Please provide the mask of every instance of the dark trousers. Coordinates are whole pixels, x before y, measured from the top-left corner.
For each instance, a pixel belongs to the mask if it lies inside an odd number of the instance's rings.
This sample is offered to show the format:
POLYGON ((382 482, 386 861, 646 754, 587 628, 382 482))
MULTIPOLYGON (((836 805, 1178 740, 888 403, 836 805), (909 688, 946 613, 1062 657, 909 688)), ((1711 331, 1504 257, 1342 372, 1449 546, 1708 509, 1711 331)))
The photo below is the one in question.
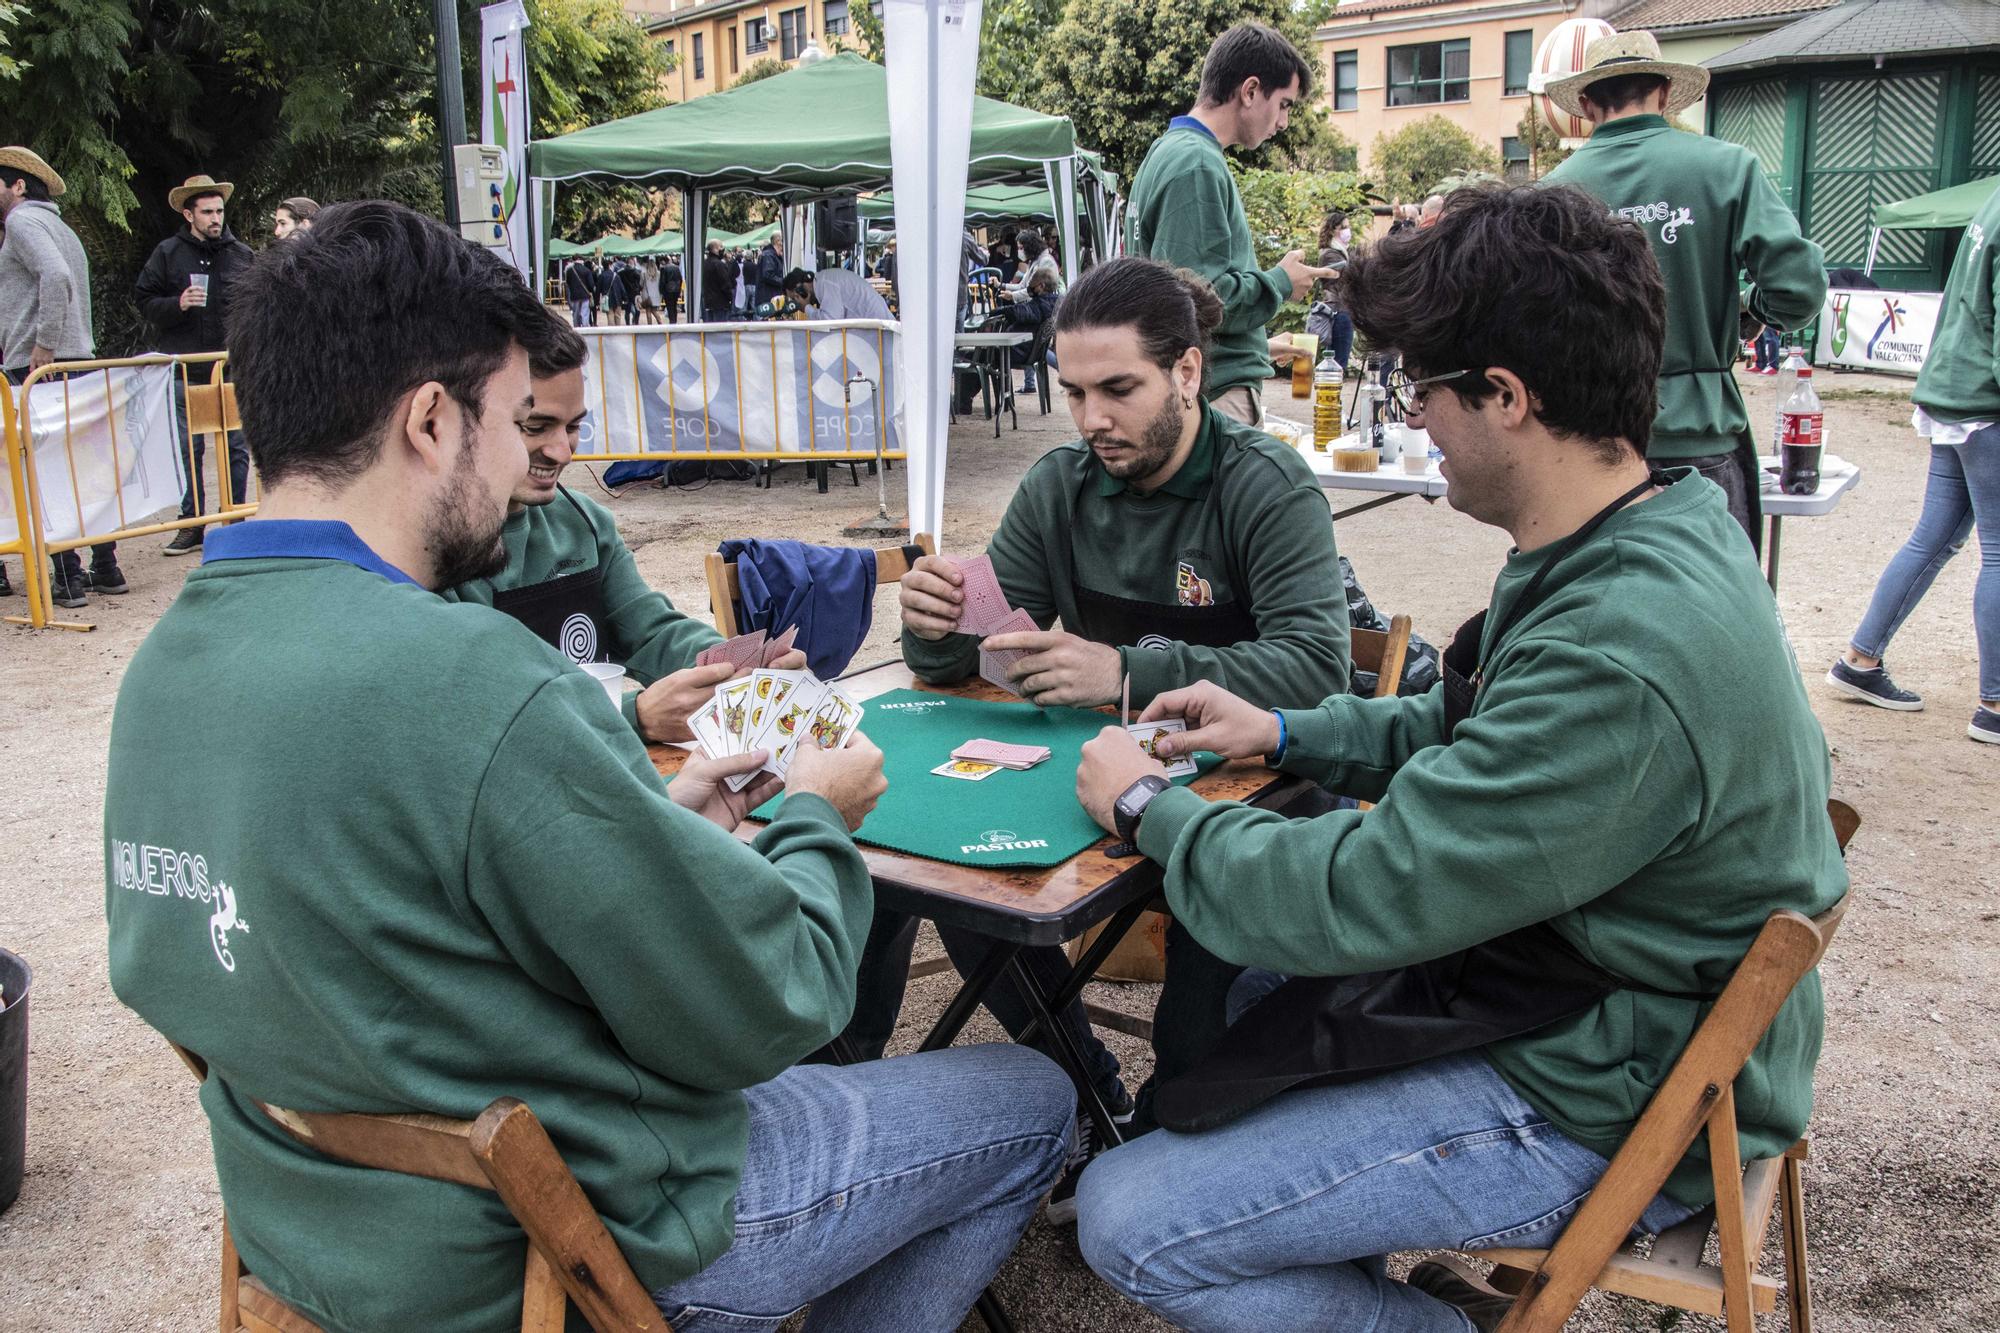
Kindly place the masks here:
MULTIPOLYGON (((192 444, 192 464, 179 514, 182 519, 208 512, 204 468, 207 435, 195 435, 192 444)), ((229 459, 231 499, 234 504, 241 505, 247 500, 250 457, 245 436, 241 430, 228 432, 227 446, 229 459)), ((186 386, 180 375, 175 373, 173 387, 177 416, 184 432, 187 418, 186 386)), ((176 458, 182 466, 189 462, 187 451, 177 445, 176 458)))
POLYGON ((1744 529, 1753 547, 1753 552, 1761 550, 1761 543, 1752 511, 1749 487, 1752 483, 1740 454, 1733 452, 1706 456, 1661 460, 1663 466, 1690 466, 1723 489, 1730 513, 1744 529))

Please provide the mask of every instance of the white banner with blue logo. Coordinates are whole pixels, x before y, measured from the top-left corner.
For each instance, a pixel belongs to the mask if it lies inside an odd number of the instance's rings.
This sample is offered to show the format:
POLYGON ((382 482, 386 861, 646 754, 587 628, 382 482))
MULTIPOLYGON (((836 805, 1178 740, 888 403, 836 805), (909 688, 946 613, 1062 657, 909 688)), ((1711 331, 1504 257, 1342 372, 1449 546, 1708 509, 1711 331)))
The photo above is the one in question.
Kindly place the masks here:
POLYGON ((768 456, 837 453, 903 455, 900 329, 895 322, 869 321, 796 321, 578 329, 592 350, 584 366, 587 412, 577 449, 578 457, 768 456))
POLYGON ((1820 319, 1814 357, 1816 365, 1849 367, 1916 375, 1927 360, 1942 304, 1941 293, 1870 290, 1829 289, 1820 319))

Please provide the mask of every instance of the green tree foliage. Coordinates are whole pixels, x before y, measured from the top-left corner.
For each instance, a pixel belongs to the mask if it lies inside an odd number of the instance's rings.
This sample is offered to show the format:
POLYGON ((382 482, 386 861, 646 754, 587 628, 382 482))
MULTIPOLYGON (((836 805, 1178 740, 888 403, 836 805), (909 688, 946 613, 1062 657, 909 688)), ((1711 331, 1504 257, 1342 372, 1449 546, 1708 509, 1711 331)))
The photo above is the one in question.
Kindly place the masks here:
POLYGON ((1440 181, 1472 171, 1498 173, 1500 166, 1496 152, 1441 115, 1434 114, 1412 121, 1393 134, 1377 136, 1371 152, 1371 175, 1387 199, 1416 203, 1435 191, 1440 181))
MULTIPOLYGON (((1151 143, 1173 117, 1194 105, 1203 60, 1214 39, 1237 21, 1262 21, 1286 33, 1304 53, 1316 51, 1307 17, 1288 0, 1066 0, 1061 23, 1051 32, 1036 33, 1031 49, 1044 65, 1036 109, 1070 116, 1080 142, 1102 151, 1112 168, 1129 181, 1151 143)), ((1287 154, 1302 145, 1311 147, 1316 158, 1327 159, 1323 100, 1309 89, 1291 115, 1291 128, 1258 151, 1241 154, 1250 165, 1264 166, 1288 163, 1287 154)))
POLYGON ((778 57, 764 56, 748 64, 733 86, 740 87, 788 72, 791 67, 778 57))
MULTIPOLYGON (((231 228, 252 244, 263 243, 276 201, 300 193, 327 202, 360 197, 391 197, 436 214, 442 206, 434 85, 434 34, 429 0, 150 0, 33 0, 5 24, 5 56, 19 67, 0 80, 0 125, 24 127, 6 136, 34 147, 66 177, 65 217, 80 233, 91 259, 98 346, 109 354, 143 347, 152 339, 129 299, 132 279, 155 243, 181 225, 165 194, 189 175, 204 172, 237 187, 229 205, 231 228)), ((529 0, 531 99, 538 138, 656 106, 669 57, 611 0, 529 0)), ((623 193, 566 191, 558 227, 590 215, 658 212, 658 203, 629 188, 623 193)), ((479 0, 460 0, 460 20, 469 130, 478 128, 479 0)))
MULTIPOLYGON (((1331 215, 1358 216, 1366 223, 1369 206, 1369 187, 1352 172, 1303 171, 1233 167, 1260 268, 1270 268, 1289 250, 1303 250, 1309 262, 1317 261, 1319 233, 1323 222, 1331 215)), ((1307 307, 1300 303, 1286 303, 1269 326, 1276 333, 1302 328, 1307 307)))
POLYGON ((988 0, 983 9, 979 67, 976 80, 977 94, 1024 107, 1038 107, 1042 104, 1048 42, 1063 18, 1064 0, 988 0))
POLYGON ((1560 137, 1539 113, 1537 101, 1532 98, 1516 128, 1516 135, 1529 152, 1528 167, 1530 179, 1538 179, 1551 171, 1569 156, 1571 151, 1562 147, 1560 137))
POLYGON ((0 2, 0 80, 18 77, 20 70, 19 62, 10 54, 10 27, 21 15, 21 6, 0 2))
MULTIPOLYGON (((850 4, 852 46, 869 60, 884 64, 886 47, 881 17, 875 13, 873 4, 863 0, 862 4, 850 4)), ((843 39, 836 42, 837 49, 848 49, 849 40, 843 39)))

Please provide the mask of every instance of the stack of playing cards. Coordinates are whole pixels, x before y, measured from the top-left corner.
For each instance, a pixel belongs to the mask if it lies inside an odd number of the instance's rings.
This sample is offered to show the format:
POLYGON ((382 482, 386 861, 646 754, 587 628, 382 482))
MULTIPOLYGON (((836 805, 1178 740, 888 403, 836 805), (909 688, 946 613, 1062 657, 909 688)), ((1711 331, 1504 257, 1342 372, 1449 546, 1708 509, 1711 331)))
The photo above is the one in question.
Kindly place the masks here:
POLYGON ((795 625, 774 638, 767 637, 766 631, 758 630, 729 639, 696 655, 695 666, 727 662, 734 670, 768 666, 792 650, 798 631, 795 625))
MULTIPOLYGON (((842 748, 859 725, 864 710, 836 685, 821 682, 808 671, 759 668, 719 686, 710 702, 689 716, 687 723, 702 751, 713 758, 765 750, 769 755, 761 770, 786 777, 799 741, 808 736, 823 749, 842 748)), ((755 772, 725 779, 731 791, 741 791, 756 779, 755 772)))
POLYGON ((1182 718, 1164 718, 1153 721, 1127 724, 1124 728, 1137 742, 1143 752, 1164 764, 1169 778, 1196 774, 1199 770, 1191 755, 1181 755, 1162 759, 1156 751, 1157 738, 1164 734, 1184 732, 1188 729, 1182 718))
MULTIPOLYGON (((958 628, 960 632, 985 637, 1000 634, 1034 631, 1040 628, 1028 612, 1010 607, 999 584, 989 556, 982 555, 974 557, 947 557, 961 575, 964 598, 958 628)), ((1020 698, 1023 692, 1007 675, 1007 670, 1027 654, 1021 651, 989 651, 982 645, 980 652, 980 677, 1020 698)))
POLYGON ((1051 750, 1045 746, 1006 743, 985 739, 973 739, 959 745, 950 753, 953 759, 990 763, 1002 768, 1025 771, 1050 758, 1051 750))

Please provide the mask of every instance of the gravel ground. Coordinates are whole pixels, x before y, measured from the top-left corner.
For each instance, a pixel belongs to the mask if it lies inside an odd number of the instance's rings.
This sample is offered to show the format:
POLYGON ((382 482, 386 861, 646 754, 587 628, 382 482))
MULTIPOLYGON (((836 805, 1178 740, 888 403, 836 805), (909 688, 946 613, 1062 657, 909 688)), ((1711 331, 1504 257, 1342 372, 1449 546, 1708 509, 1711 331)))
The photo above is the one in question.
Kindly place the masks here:
MULTIPOLYGON (((1921 714, 1890 714, 1809 690, 1835 753, 1835 790, 1865 816, 1850 858, 1858 898, 1824 971, 1828 1018, 1808 1179, 1812 1262, 1820 1327, 1847 1332, 2000 1328, 2000 1282, 1996 1282, 1995 965, 2000 899, 1992 824, 2000 802, 2000 755, 1963 737, 1976 686, 1969 606, 1976 560, 1969 553, 1947 567, 1894 646, 1896 678, 1933 701, 1921 714)), ((213 1328, 220 1205, 192 1083, 158 1038, 114 1000, 105 972, 99 815, 112 702, 129 655, 178 588, 191 562, 161 559, 157 537, 122 552, 134 593, 92 602, 93 634, 0 628, 0 689, 13 706, 0 737, 0 770, 19 777, 0 812, 7 866, 0 874, 0 940, 35 966, 28 1175, 20 1201, 0 1219, 0 1330, 213 1328)), ((1860 616, 1876 574, 1910 530, 1921 498, 1926 455, 1908 429, 1907 382, 1880 377, 1824 375, 1831 448, 1864 467, 1864 481, 1832 517, 1788 524, 1779 605, 1809 681, 1816 681, 1860 616)), ((705 606, 699 557, 729 535, 779 535, 837 543, 842 525, 874 511, 871 479, 821 495, 792 467, 767 491, 732 482, 694 491, 633 490, 613 503, 642 570, 680 606, 705 606)), ((1379 606, 1413 615, 1419 632, 1439 642, 1483 603, 1508 542, 1443 506, 1404 501, 1340 523, 1337 538, 1379 606)), ((1035 1225, 998 1284, 1023 1330, 1148 1330, 1165 1326, 1110 1293, 1081 1265, 1071 1233, 1035 1225)), ((1072 433, 1065 414, 1041 418, 1030 403, 1016 433, 969 421, 953 430, 946 547, 982 547, 1026 466, 1072 433)), ((1592 1298, 1572 1327, 1593 1330, 1721 1327, 1615 1299, 1592 1298)), ((909 1044, 947 1002, 949 976, 913 983, 900 1038, 909 1044)), ((861 663, 892 656, 893 599, 885 593, 861 663)), ((1149 1014, 1154 988, 1098 984, 1102 1003, 1149 1014)), ((1150 1063, 1142 1044, 1114 1033, 1107 1036, 1136 1083, 1150 1063)), ((1270 406, 1297 420, 1309 415, 1274 382, 1270 406)), ((1769 383, 1745 380, 1755 410, 1771 411, 1769 383)), ((999 1035, 982 1014, 967 1039, 999 1035)), ((569 484, 597 493, 580 467, 569 484)))

